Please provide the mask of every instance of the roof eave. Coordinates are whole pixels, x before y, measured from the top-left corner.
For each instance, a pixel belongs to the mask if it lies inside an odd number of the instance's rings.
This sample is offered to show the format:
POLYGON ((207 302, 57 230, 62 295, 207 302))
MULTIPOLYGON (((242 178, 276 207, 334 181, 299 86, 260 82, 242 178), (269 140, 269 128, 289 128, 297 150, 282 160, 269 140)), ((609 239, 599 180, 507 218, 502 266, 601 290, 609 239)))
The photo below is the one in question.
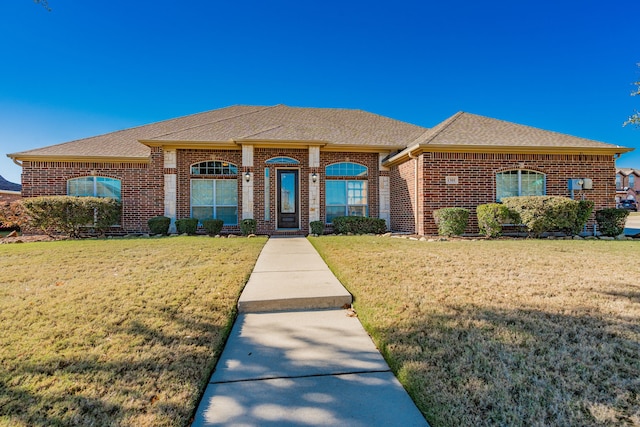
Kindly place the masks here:
POLYGON ((47 155, 14 153, 6 155, 16 161, 39 161, 62 162, 90 162, 113 163, 150 163, 150 157, 148 156, 143 157, 139 156, 90 156, 68 155, 47 155))
POLYGON ((571 147, 549 146, 498 146, 476 145, 457 145, 435 144, 416 144, 405 149, 384 161, 383 165, 387 167, 397 165, 425 152, 473 153, 523 154, 561 154, 606 155, 614 156, 635 150, 634 148, 620 147, 571 147))

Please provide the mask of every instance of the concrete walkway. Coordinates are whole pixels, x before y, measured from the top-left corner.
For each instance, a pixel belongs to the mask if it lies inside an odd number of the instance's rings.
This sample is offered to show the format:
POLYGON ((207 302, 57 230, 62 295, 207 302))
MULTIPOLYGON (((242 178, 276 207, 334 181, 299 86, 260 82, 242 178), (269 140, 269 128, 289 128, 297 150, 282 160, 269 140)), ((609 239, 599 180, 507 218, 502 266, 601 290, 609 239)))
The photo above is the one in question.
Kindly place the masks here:
POLYGON ((271 238, 264 247, 238 304, 240 313, 233 327, 228 341, 197 410, 192 426, 234 425, 255 426, 429 426, 395 377, 356 317, 349 317, 342 305, 351 303, 351 296, 333 275, 306 238, 290 238, 271 238))

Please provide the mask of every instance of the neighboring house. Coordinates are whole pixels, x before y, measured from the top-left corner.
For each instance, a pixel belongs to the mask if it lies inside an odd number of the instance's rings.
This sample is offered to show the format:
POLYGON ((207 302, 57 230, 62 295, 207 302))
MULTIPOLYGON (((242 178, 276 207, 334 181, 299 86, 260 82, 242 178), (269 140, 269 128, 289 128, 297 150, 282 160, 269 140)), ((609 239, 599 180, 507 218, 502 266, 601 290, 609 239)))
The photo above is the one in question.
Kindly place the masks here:
POLYGON ((622 200, 628 199, 633 200, 637 200, 640 193, 640 170, 629 168, 618 168, 616 171, 616 203, 618 203, 622 200))
POLYGON ((12 202, 21 198, 21 185, 10 182, 0 176, 0 203, 8 202, 12 202))
POLYGON ((474 207, 509 196, 538 194, 569 196, 568 179, 591 178, 594 188, 573 194, 594 201, 596 209, 614 206, 615 182, 615 158, 631 149, 460 112, 431 129, 358 110, 307 108, 276 106, 234 106, 9 155, 22 164, 23 197, 46 195, 108 196, 120 199, 123 206, 122 228, 128 232, 146 231, 148 218, 158 215, 178 218, 223 218, 226 232, 239 232, 239 220, 255 218, 259 234, 307 234, 310 221, 321 220, 328 224, 338 215, 363 215, 385 219, 393 231, 423 234, 437 234, 432 211, 445 207, 463 207, 472 210, 467 233, 477 232, 474 207))

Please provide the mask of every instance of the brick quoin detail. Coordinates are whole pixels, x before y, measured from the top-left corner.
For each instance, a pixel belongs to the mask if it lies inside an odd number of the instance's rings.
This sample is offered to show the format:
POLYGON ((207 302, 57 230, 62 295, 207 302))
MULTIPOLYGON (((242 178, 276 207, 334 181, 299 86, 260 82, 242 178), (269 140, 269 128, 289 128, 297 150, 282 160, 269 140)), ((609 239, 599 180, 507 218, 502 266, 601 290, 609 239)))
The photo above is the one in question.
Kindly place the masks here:
MULTIPOLYGON (((477 205, 496 202, 495 174, 507 170, 532 170, 546 174, 546 194, 569 197, 570 193, 567 187, 567 180, 571 178, 591 178, 593 182, 593 190, 588 190, 575 194, 576 200, 584 195, 586 200, 593 200, 596 210, 615 206, 615 163, 612 156, 602 155, 559 155, 468 153, 424 153, 418 157, 419 167, 419 196, 418 230, 416 232, 414 214, 415 198, 413 194, 414 159, 392 168, 391 173, 392 189, 391 222, 393 231, 414 232, 421 234, 437 234, 437 227, 433 219, 433 211, 444 207, 462 207, 470 210, 470 220, 466 233, 478 233, 478 229, 475 209, 477 205), (445 184, 445 176, 458 176, 458 184, 454 185, 445 184)), ((594 223, 591 217, 590 224, 594 223)))

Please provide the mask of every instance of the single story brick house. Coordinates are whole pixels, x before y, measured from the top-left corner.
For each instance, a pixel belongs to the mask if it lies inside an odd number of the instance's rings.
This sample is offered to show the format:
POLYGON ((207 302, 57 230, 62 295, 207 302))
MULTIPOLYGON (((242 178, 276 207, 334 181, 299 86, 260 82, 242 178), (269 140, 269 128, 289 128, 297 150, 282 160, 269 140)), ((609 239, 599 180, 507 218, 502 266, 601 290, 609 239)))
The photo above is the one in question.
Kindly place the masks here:
POLYGON ((475 206, 508 196, 540 194, 569 196, 568 179, 591 178, 592 188, 573 195, 593 200, 597 209, 615 206, 615 158, 631 149, 461 112, 430 129, 359 110, 275 106, 233 106, 60 144, 7 155, 22 166, 22 197, 49 195, 108 196, 120 199, 124 208, 120 226, 124 232, 145 232, 148 219, 161 214, 176 219, 191 217, 224 219, 224 232, 235 233, 242 218, 255 218, 259 234, 307 234, 310 221, 322 220, 329 225, 335 216, 357 215, 384 218, 392 231, 422 234, 437 234, 432 211, 445 207, 471 208, 471 220, 467 232, 476 233, 475 206))

